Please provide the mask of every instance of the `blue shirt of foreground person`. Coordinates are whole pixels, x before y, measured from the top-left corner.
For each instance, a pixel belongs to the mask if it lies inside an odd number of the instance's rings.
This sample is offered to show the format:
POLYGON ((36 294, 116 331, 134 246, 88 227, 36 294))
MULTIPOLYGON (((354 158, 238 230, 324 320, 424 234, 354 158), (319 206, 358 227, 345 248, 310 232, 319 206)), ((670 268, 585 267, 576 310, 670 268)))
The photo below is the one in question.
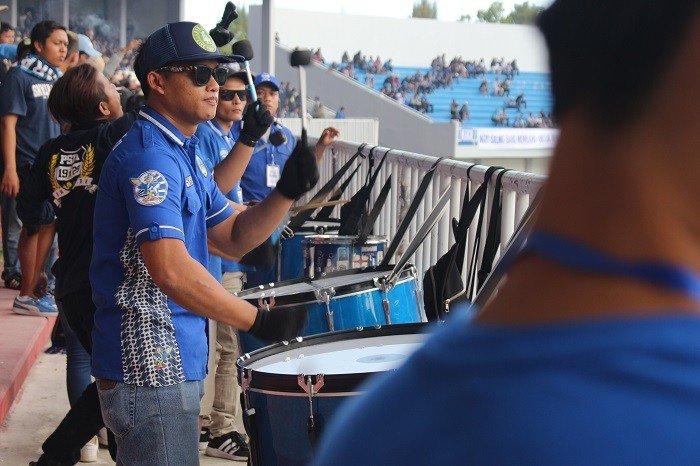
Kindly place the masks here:
POLYGON ((455 315, 398 370, 377 380, 367 394, 346 405, 334 424, 325 431, 315 465, 700 465, 700 446, 696 440, 700 425, 700 228, 697 212, 700 195, 700 159, 696 156, 700 117, 674 119, 699 92, 686 93, 700 71, 700 3, 691 0, 673 1, 673 15, 665 16, 659 2, 614 1, 615 13, 602 17, 593 1, 557 0, 537 19, 549 46, 555 112, 561 131, 528 249, 509 269, 507 277, 474 320, 455 315), (645 76, 622 93, 611 93, 617 73, 645 76), (580 69, 601 69, 608 75, 592 81, 580 80, 580 69), (629 37, 644 38, 633 45, 639 53, 629 54, 629 37), (624 22, 624 15, 633 10, 635 22, 624 22), (596 39, 579 48, 581 37, 596 39), (656 70, 651 76, 640 70, 656 70))
POLYGON ((227 71, 216 63, 233 59, 219 54, 211 37, 200 24, 179 21, 160 28, 145 41, 135 60, 135 72, 143 85, 147 105, 141 110, 139 119, 108 156, 101 174, 94 217, 94 249, 90 275, 96 309, 93 336, 93 374, 98 380, 98 391, 106 425, 117 433, 118 464, 197 464, 198 416, 207 360, 205 318, 211 318, 257 335, 271 342, 294 336, 304 323, 303 316, 261 311, 226 292, 207 271, 207 239, 227 255, 238 258, 262 242, 285 215, 293 201, 313 186, 318 178, 314 155, 303 143, 296 148, 276 188, 263 203, 237 215, 212 180, 212 175, 198 155, 196 125, 215 117, 220 83, 225 82, 227 71))

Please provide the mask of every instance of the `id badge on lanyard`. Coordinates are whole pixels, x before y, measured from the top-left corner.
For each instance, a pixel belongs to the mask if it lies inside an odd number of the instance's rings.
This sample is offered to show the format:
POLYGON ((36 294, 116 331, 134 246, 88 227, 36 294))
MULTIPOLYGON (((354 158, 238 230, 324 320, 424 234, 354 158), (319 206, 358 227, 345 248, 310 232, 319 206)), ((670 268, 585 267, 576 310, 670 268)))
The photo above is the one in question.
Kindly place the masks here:
POLYGON ((266 165, 266 186, 269 188, 275 188, 278 180, 280 179, 280 167, 275 162, 274 157, 274 153, 271 153, 271 162, 266 165))

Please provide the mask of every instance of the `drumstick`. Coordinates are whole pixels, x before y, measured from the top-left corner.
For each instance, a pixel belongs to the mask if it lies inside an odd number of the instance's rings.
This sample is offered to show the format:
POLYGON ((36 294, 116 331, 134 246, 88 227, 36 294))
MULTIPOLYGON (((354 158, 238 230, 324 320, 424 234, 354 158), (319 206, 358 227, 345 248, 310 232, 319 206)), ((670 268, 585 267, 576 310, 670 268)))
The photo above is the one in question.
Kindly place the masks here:
POLYGON ((315 209, 320 207, 341 205, 347 203, 349 200, 339 199, 341 200, 318 202, 306 204, 302 206, 294 206, 289 209, 292 212, 305 211, 303 210, 315 209))

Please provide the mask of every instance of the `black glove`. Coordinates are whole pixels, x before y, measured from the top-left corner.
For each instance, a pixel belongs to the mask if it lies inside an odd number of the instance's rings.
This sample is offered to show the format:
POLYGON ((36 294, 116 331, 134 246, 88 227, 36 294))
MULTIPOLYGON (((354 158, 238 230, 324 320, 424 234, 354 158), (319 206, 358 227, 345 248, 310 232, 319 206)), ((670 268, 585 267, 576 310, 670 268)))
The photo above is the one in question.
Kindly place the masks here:
POLYGON ((221 21, 217 24, 215 28, 209 31, 209 33, 217 47, 221 47, 231 41, 234 35, 228 28, 233 21, 238 18, 235 5, 229 1, 226 5, 221 21))
POLYGON ((268 341, 277 342, 285 340, 289 340, 299 335, 306 324, 307 316, 306 308, 302 306, 282 309, 259 310, 254 323, 248 332, 255 336, 268 341))
POLYGON ((296 200, 315 186, 319 178, 319 173, 314 152, 308 147, 306 130, 302 130, 301 138, 297 143, 291 155, 285 164, 284 168, 276 186, 280 193, 289 199, 296 200))
POLYGON ((255 101, 248 105, 243 116, 243 125, 239 139, 240 142, 253 148, 258 141, 267 131, 274 121, 274 119, 267 106, 259 101, 255 101))

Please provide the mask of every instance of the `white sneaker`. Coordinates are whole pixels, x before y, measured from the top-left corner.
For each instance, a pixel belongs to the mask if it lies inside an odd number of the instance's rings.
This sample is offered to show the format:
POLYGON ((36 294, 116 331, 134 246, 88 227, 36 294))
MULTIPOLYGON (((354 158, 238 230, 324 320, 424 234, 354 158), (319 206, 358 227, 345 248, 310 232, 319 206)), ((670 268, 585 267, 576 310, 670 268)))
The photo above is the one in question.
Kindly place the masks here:
POLYGON ((97 436, 95 436, 81 449, 80 454, 81 452, 80 462, 84 463, 88 463, 97 462, 98 458, 98 453, 99 445, 97 436))

